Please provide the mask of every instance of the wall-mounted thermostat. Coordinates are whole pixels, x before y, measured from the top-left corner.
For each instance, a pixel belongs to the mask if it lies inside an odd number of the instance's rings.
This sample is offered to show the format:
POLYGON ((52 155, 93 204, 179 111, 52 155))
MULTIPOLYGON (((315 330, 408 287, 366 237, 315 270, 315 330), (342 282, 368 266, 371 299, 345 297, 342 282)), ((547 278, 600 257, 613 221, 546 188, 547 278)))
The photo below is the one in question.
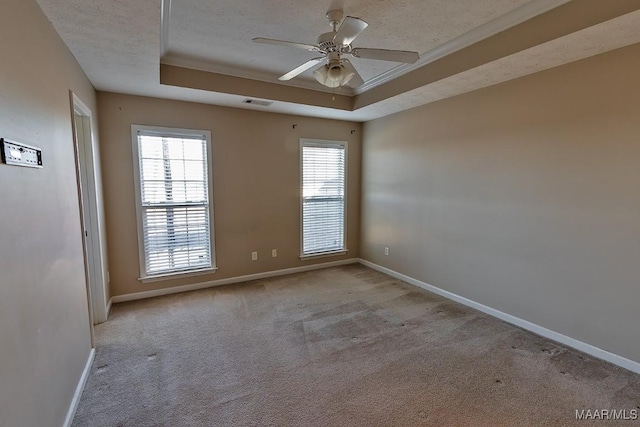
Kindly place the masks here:
POLYGON ((8 165, 12 165, 37 168, 43 168, 42 159, 42 154, 41 149, 24 144, 15 142, 0 137, 0 145, 2 161, 8 165))

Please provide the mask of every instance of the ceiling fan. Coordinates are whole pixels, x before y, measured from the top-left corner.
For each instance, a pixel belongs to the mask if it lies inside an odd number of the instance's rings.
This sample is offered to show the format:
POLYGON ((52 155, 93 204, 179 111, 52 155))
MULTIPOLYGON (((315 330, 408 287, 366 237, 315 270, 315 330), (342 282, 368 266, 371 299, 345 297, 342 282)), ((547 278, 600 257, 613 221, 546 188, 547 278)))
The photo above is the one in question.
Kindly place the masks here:
POLYGON ((316 45, 265 38, 253 38, 253 42, 292 47, 320 53, 323 55, 310 60, 280 77, 279 80, 284 81, 290 80, 307 70, 319 64, 325 63, 314 71, 314 76, 319 83, 331 88, 335 88, 348 84, 352 87, 358 87, 365 82, 350 61, 343 57, 349 55, 353 57, 404 63, 415 63, 419 58, 418 52, 408 51, 352 47, 351 43, 367 28, 368 23, 359 18, 348 16, 343 20, 343 10, 330 10, 326 15, 333 30, 319 36, 316 45))

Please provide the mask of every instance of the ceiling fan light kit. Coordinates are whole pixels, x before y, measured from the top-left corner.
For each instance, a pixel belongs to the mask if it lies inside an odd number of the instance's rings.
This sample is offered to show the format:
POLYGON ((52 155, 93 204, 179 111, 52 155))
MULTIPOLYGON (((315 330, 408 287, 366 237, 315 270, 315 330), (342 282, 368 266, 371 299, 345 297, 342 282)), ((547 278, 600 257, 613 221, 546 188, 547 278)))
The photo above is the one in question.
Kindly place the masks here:
POLYGON ((341 67, 329 68, 328 64, 314 70, 314 76, 317 81, 322 84, 330 88, 336 88, 348 84, 354 76, 354 74, 346 71, 341 67))
POLYGON ((266 44, 271 44, 296 48, 314 52, 318 52, 324 55, 310 60, 306 62, 280 77, 280 81, 288 81, 315 66, 325 63, 314 71, 313 75, 318 82, 330 88, 337 88, 348 84, 353 87, 361 86, 364 81, 350 61, 343 57, 350 55, 354 57, 403 63, 415 63, 419 58, 418 52, 365 48, 354 48, 351 44, 356 38, 361 33, 367 28, 368 24, 363 20, 359 18, 348 16, 343 20, 343 10, 332 10, 325 14, 333 30, 319 36, 316 45, 265 38, 253 38, 254 42, 266 44))
POLYGON ((336 52, 331 52, 328 56, 328 63, 315 70, 313 73, 316 80, 320 83, 331 88, 336 88, 348 84, 355 75, 354 71, 345 68, 336 52))

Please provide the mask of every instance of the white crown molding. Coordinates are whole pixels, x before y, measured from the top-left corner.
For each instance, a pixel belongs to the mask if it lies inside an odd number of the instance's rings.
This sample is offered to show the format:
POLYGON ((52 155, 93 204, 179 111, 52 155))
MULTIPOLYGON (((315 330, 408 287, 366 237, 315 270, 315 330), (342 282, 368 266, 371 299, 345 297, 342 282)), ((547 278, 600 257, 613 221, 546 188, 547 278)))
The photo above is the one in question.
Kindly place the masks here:
POLYGON ((169 36, 170 18, 172 11, 171 0, 162 0, 160 34, 160 63, 162 64, 188 68, 203 71, 277 84, 330 93, 335 93, 340 95, 353 96, 354 92, 352 88, 344 87, 333 90, 322 85, 314 81, 307 81, 299 79, 289 81, 286 83, 280 83, 275 76, 268 73, 254 71, 218 64, 212 62, 199 59, 195 59, 182 56, 178 53, 174 53, 170 51, 169 36))
POLYGON ((171 12, 171 0, 162 0, 161 11, 160 41, 160 60, 168 53, 169 49, 169 24, 171 12))
POLYGON ((369 80, 353 91, 358 95, 412 71, 501 32, 505 30, 567 3, 572 0, 534 0, 524 5, 494 19, 424 53, 420 55, 420 59, 416 63, 400 65, 369 80))
POLYGON ((248 70, 230 66, 223 65, 201 60, 184 57, 174 53, 166 53, 161 60, 161 64, 170 65, 231 76, 286 86, 290 86, 317 91, 349 96, 353 96, 353 89, 344 87, 338 88, 335 91, 316 82, 299 79, 290 80, 286 83, 281 83, 276 76, 263 72, 248 70))
MULTIPOLYGON (((342 87, 335 90, 336 94, 351 96, 358 95, 462 49, 476 43, 569 2, 570 0, 534 0, 467 32, 422 54, 416 63, 400 65, 366 81, 363 85, 357 88, 342 87)), ((278 84, 329 93, 335 93, 332 89, 323 86, 314 81, 298 79, 291 80, 286 83, 280 83, 275 76, 269 73, 218 64, 204 60, 185 57, 176 52, 170 52, 169 45, 169 26, 171 11, 171 0, 162 0, 161 28, 160 37, 160 63, 164 64, 265 82, 278 84)))

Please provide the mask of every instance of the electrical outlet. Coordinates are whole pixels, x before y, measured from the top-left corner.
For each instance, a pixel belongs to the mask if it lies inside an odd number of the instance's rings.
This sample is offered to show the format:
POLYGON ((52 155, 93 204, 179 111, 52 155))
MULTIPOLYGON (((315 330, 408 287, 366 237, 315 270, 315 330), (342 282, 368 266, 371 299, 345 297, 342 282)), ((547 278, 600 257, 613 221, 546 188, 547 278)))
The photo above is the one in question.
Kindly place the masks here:
POLYGON ((276 258, 277 256, 277 249, 272 249, 272 250, 271 254, 273 258, 276 258))
POLYGON ((389 257, 390 251, 389 247, 385 247, 384 249, 384 253, 387 257, 388 255, 389 257))
POLYGON ((256 251, 252 252, 251 257, 252 261, 257 261, 258 259, 258 253, 259 252, 256 251))

